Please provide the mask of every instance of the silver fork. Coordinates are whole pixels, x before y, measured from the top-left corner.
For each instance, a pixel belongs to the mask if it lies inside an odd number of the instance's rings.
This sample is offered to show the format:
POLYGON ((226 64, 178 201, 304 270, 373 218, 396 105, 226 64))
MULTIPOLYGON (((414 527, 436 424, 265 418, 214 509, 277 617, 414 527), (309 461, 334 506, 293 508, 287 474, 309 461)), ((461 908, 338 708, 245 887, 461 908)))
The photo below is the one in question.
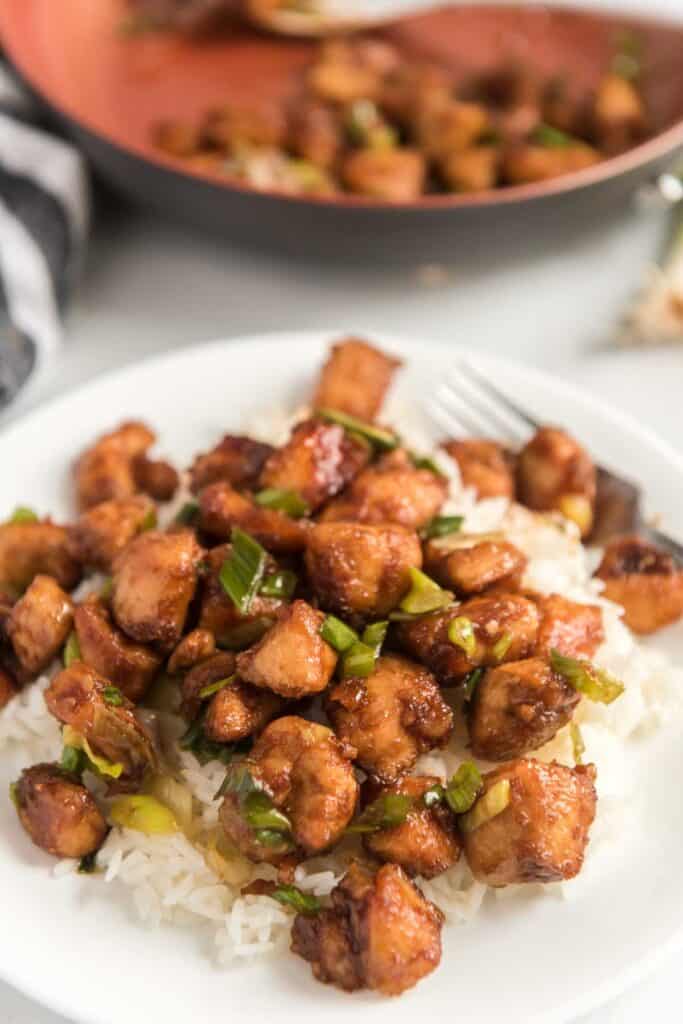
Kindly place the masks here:
MULTIPOLYGON (((438 386, 434 398, 426 410, 431 419, 452 436, 478 436, 499 440, 515 449, 521 447, 542 424, 525 409, 512 400, 463 359, 454 365, 454 374, 438 386)), ((683 545, 644 521, 641 508, 641 487, 603 466, 597 466, 597 493, 594 526, 588 542, 595 544, 603 544, 613 537, 626 533, 635 533, 666 550, 683 563, 683 545)))

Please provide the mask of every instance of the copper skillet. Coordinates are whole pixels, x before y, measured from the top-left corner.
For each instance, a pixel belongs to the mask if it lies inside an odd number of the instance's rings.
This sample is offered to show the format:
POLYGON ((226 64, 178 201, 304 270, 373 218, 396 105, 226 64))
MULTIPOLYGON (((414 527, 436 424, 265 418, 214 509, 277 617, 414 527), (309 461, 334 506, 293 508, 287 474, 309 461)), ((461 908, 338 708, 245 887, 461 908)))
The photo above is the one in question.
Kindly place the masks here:
POLYGON ((124 0, 58 0, 0 0, 0 37, 12 65, 78 141, 102 177, 137 201, 233 239, 295 254, 367 262, 492 259, 542 246, 550 237, 598 229, 622 211, 632 191, 666 167, 683 144, 683 25, 571 8, 499 5, 443 7, 388 24, 377 32, 412 53, 449 62, 464 73, 528 54, 543 73, 565 70, 589 86, 608 65, 616 33, 625 28, 634 30, 643 42, 647 71, 646 96, 658 134, 626 153, 577 173, 541 184, 513 187, 475 195, 430 195, 408 205, 397 206, 352 196, 307 199, 255 191, 209 173, 191 172, 150 145, 150 125, 162 118, 193 119, 216 102, 287 96, 295 87, 296 75, 309 61, 314 41, 276 38, 245 28, 200 42, 157 32, 127 39, 120 31, 124 0))

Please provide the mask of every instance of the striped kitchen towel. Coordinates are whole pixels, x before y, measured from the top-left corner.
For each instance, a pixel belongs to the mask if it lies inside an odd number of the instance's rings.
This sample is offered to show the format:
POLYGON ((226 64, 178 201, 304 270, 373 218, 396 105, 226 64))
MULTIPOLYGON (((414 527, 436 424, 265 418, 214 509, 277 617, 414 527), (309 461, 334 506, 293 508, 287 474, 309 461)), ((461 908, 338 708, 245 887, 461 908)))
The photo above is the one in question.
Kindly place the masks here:
POLYGON ((59 347, 62 332, 61 317, 71 288, 82 262, 89 220, 89 190, 85 162, 76 149, 38 124, 35 106, 0 65, 0 305, 6 313, 5 323, 0 323, 0 410, 10 402, 31 375, 37 373, 59 347))

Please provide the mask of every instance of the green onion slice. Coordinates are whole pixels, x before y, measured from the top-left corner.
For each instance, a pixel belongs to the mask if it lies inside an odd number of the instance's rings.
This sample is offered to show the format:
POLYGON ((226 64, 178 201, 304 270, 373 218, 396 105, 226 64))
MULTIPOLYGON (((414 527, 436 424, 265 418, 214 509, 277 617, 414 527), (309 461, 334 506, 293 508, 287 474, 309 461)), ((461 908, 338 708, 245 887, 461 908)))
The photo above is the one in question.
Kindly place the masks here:
POLYGON ((384 620, 369 624, 365 629, 362 635, 362 643, 373 649, 376 659, 380 655, 383 644, 385 640, 389 625, 388 621, 384 620))
POLYGON ((292 907, 298 913, 308 915, 317 914, 321 909, 321 905, 318 899, 314 895, 304 892, 292 885, 280 885, 272 892, 272 898, 276 900, 283 905, 292 907))
POLYGON ((124 696, 118 688, 112 685, 104 686, 102 693, 104 701, 111 706, 122 706, 124 702, 124 696))
POLYGON ((371 833, 399 826, 405 822, 414 802, 410 796, 403 794, 386 793, 382 795, 368 805, 358 818, 347 827, 346 832, 351 833, 371 833))
POLYGON ((294 843, 288 835, 280 831, 269 829, 256 829, 253 833, 255 841, 262 845, 271 848, 279 848, 285 851, 294 848, 294 843))
POLYGON ((266 566, 267 554, 264 548, 252 537, 236 526, 231 533, 232 550, 228 559, 224 562, 219 575, 222 586, 240 613, 244 615, 248 613, 252 602, 260 587, 266 566))
POLYGON ((344 653, 342 663, 342 675, 345 677, 360 677, 364 678, 370 675, 374 670, 376 659, 376 655, 375 648, 368 645, 358 640, 344 653))
POLYGON ((200 508, 197 502, 191 501, 183 504, 175 517, 175 523, 179 525, 185 525, 190 526, 195 524, 199 516, 200 508))
POLYGON ((383 450, 392 450, 399 446, 400 441, 397 435, 392 432, 364 422, 351 415, 332 409, 319 409, 316 414, 326 421, 336 423, 348 431, 358 435, 378 449, 383 450))
POLYGON ((453 812, 457 814, 464 814, 472 808, 483 786, 482 778, 478 768, 473 761, 467 761, 462 763, 445 787, 445 800, 453 812))
POLYGON ((438 516, 432 519, 421 532, 422 539, 427 540, 443 537, 460 531, 465 517, 458 515, 451 516, 438 516))
POLYGON ((14 806, 18 808, 19 804, 18 791, 18 784, 16 781, 10 783, 8 789, 10 799, 14 806))
POLYGON ((157 525, 157 516, 156 509, 152 508, 148 510, 140 524, 139 531, 144 532, 155 529, 157 525))
POLYGON ((606 704, 610 704, 624 692, 624 684, 606 670, 597 668, 591 662, 562 655, 558 650, 551 650, 551 668, 564 678, 566 682, 592 701, 606 704))
POLYGON ((531 142, 539 146, 546 148, 565 148, 577 144, 578 140, 564 132, 550 125, 541 122, 534 130, 531 136, 531 142))
POLYGON ((476 802, 470 810, 459 819, 461 829, 467 833, 475 830, 503 812, 510 803, 511 795, 510 779, 504 778, 493 784, 476 802))
POLYGON ((260 506, 283 512, 291 518, 300 518, 310 514, 310 507, 306 502, 296 491, 276 488, 268 488, 254 495, 254 501, 260 506))
POLYGON ((465 701, 470 701, 476 688, 484 674, 485 670, 484 668, 480 666, 470 671, 465 677, 463 681, 464 693, 464 697, 465 701))
POLYGON ((298 580, 296 573, 290 570, 284 570, 271 574, 265 577, 260 587, 259 592, 262 596, 275 598, 279 598, 286 601, 291 598, 296 588, 298 580))
POLYGON ((104 601, 108 601, 112 595, 113 589, 113 578, 109 575, 104 581, 100 590, 99 594, 100 598, 104 601))
POLYGON ((72 774, 80 776, 84 770, 86 759, 84 753, 80 748, 69 745, 65 745, 62 751, 60 766, 63 770, 72 774))
POLYGON ((411 451, 410 450, 409 455, 415 468, 427 470, 438 476, 444 477, 446 475, 432 456, 423 456, 411 451))
POLYGON ((75 661, 80 660, 81 656, 80 646, 76 632, 72 631, 67 639, 63 652, 63 664, 67 669, 75 661))
POLYGON ((585 752, 585 745, 580 728, 576 723, 572 722, 570 725, 570 734, 572 745, 574 761, 576 765, 583 765, 583 755, 585 752))
POLYGON ((169 835, 178 831, 178 824, 171 810, 153 796, 137 794, 118 797, 112 802, 109 812, 109 816, 113 824, 149 835, 169 835))
POLYGON ((425 791, 422 798, 424 805, 428 808, 436 806, 442 802, 445 796, 445 787, 438 782, 425 791))
POLYGON ((291 832, 291 824, 286 815, 276 808, 270 796, 263 790, 257 789, 247 794, 242 803, 244 817, 248 825, 255 830, 263 829, 278 832, 291 832))
POLYGON ((351 646, 360 640, 357 633, 334 615, 327 615, 320 629, 320 635, 331 647, 339 653, 343 653, 351 648, 351 646))
POLYGON ((469 660, 475 655, 477 648, 477 642, 474 630, 473 625, 470 619, 464 616, 458 616, 449 623, 448 630, 448 638, 451 643, 461 648, 464 652, 469 660))
POLYGON ((236 677, 234 673, 230 676, 216 681, 201 688, 198 695, 200 699, 204 700, 214 695, 226 687, 232 684, 236 677))
POLYGON ((400 611, 411 616, 422 615, 445 608, 453 602, 453 595, 448 591, 444 590, 433 580, 417 568, 411 567, 409 571, 411 586, 410 590, 399 604, 400 611))
POLYGON ((497 662, 502 662, 509 651, 514 639, 513 634, 509 631, 505 631, 492 647, 491 652, 497 662))
POLYGON ((8 521, 11 523, 30 523, 37 522, 39 518, 36 512, 32 508, 24 506, 19 506, 15 508, 8 521))

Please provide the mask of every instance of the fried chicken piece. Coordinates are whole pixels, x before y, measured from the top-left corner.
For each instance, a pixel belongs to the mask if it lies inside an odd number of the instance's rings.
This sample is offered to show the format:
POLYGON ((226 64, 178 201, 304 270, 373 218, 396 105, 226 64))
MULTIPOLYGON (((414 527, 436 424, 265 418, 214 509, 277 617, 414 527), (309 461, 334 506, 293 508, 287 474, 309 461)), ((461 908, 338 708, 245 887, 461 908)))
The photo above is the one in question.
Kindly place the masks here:
POLYGON ((419 538, 415 532, 399 525, 386 524, 382 525, 347 522, 332 522, 316 524, 309 533, 305 561, 308 576, 321 606, 353 620, 380 618, 396 607, 410 587, 409 568, 422 566, 422 553, 419 538))
MULTIPOLYGON (((248 646, 260 637, 274 622, 280 609, 285 605, 281 599, 256 594, 251 603, 249 612, 243 615, 226 592, 220 580, 220 572, 223 565, 231 555, 231 545, 221 545, 208 552, 208 571, 203 580, 199 620, 199 628, 210 631, 214 635, 219 646, 240 649, 248 646)), ((266 574, 276 570, 275 561, 267 560, 266 574)))
POLYGON ((405 147, 383 149, 371 148, 351 150, 344 159, 341 168, 341 175, 344 183, 351 192, 373 198, 395 202, 410 202, 423 194, 427 167, 424 157, 419 150, 405 147))
POLYGON ((113 622, 110 612, 102 600, 92 595, 75 608, 74 619, 81 660, 119 689, 134 704, 141 700, 161 667, 162 657, 146 646, 131 641, 113 622))
POLYGON ((455 153, 459 153, 472 147, 490 127, 490 116, 486 108, 480 104, 461 101, 449 98, 424 108, 417 116, 415 128, 417 138, 421 149, 431 160, 440 160, 455 153))
POLYGON ((51 576, 37 575, 24 594, 13 607, 5 627, 6 632, 18 661, 23 678, 30 679, 40 674, 60 652, 70 632, 73 620, 73 604, 70 598, 51 576))
POLYGON ((55 857, 79 859, 96 851, 103 843, 108 831, 107 824, 92 795, 74 776, 64 771, 58 765, 42 763, 25 769, 18 780, 14 791, 17 811, 21 824, 35 845, 55 857))
POLYGON ((456 685, 474 668, 481 666, 494 667, 504 661, 517 661, 531 654, 536 642, 539 623, 539 613, 533 602, 517 594, 497 593, 475 598, 442 612, 436 612, 413 621, 398 623, 397 638, 402 647, 411 655, 427 665, 442 685, 456 685), (468 651, 466 641, 461 645, 449 639, 449 629, 455 619, 465 620, 462 626, 470 625, 474 636, 473 650, 468 651))
POLYGON ((445 442, 442 446, 449 456, 457 463, 463 485, 474 489, 479 499, 499 497, 514 498, 514 479, 511 457, 503 446, 496 442, 484 439, 469 438, 462 440, 452 440, 445 442))
POLYGON ((605 581, 603 596, 624 607, 624 621, 637 634, 649 634, 679 620, 683 614, 683 571, 669 554, 635 535, 617 539, 607 546, 595 575, 605 581))
POLYGON ((313 398, 313 407, 339 410, 367 422, 373 422, 380 410, 395 373, 401 365, 401 360, 388 355, 362 339, 348 338, 334 344, 322 369, 317 388, 313 398))
POLYGON ((145 775, 158 769, 158 760, 150 734, 134 714, 134 706, 120 693, 115 704, 110 699, 111 683, 82 661, 76 661, 55 676, 45 692, 45 700, 49 711, 61 722, 72 727, 87 742, 95 753, 111 763, 123 766, 121 774, 116 780, 116 789, 138 791, 145 775))
POLYGON ((191 531, 185 530, 167 534, 151 530, 133 539, 117 557, 114 564, 111 605, 116 622, 130 638, 141 643, 153 643, 162 650, 169 651, 177 644, 181 636, 190 603, 194 595, 198 579, 198 566, 203 553, 191 531))
POLYGON ((497 183, 500 154, 499 146, 478 144, 459 151, 450 152, 439 161, 440 174, 447 187, 456 192, 480 192, 493 189, 497 183))
POLYGON ((352 436, 336 423, 329 423, 316 419, 310 419, 296 426, 286 444, 274 452, 267 460, 261 474, 261 487, 290 490, 300 496, 313 511, 344 488, 369 461, 369 449, 365 442, 352 436))
POLYGON ((308 97, 303 97, 294 102, 289 112, 288 131, 289 148, 299 157, 312 163, 317 167, 329 170, 333 168, 344 143, 344 137, 341 120, 337 112, 329 105, 308 97))
POLYGON ((293 519, 278 510, 259 506, 246 496, 237 492, 227 482, 219 481, 204 488, 199 495, 199 525, 204 532, 220 540, 229 540, 233 527, 239 527, 260 542, 265 548, 277 554, 295 553, 303 549, 306 542, 307 522, 293 519))
POLYGON ((186 635, 179 643, 168 660, 167 666, 168 672, 172 675, 188 670, 212 656, 216 651, 216 644, 214 634, 207 629, 197 628, 186 635))
POLYGON ((338 737, 357 749, 357 761, 367 772, 383 782, 392 783, 413 767, 420 754, 445 745, 453 729, 453 713, 442 697, 434 677, 421 666, 397 656, 383 656, 378 659, 372 673, 366 678, 346 678, 334 686, 327 697, 326 710, 338 737))
POLYGON ((15 596, 23 592, 37 575, 42 574, 52 576, 62 588, 69 591, 77 585, 81 577, 81 568, 70 553, 66 528, 47 521, 10 522, 0 525, 0 587, 15 596))
POLYGON ((67 527, 69 550, 77 562, 88 568, 110 573, 115 558, 132 538, 145 529, 156 524, 156 510, 153 502, 145 495, 136 495, 132 497, 105 501, 86 509, 74 525, 67 527))
POLYGON ((279 147, 285 142, 286 123, 283 113, 276 105, 263 103, 258 106, 249 107, 235 104, 226 104, 207 113, 202 123, 202 138, 204 143, 223 150, 232 151, 235 147, 252 146, 279 147))
POLYGON ((474 688, 469 707, 468 724, 471 748, 474 756, 491 761, 511 760, 541 747, 569 722, 580 699, 580 693, 558 673, 554 672, 545 658, 535 657, 488 669, 474 688))
POLYGON ((252 439, 246 436, 226 434, 218 444, 208 452, 197 455, 190 469, 190 486, 193 493, 198 494, 205 486, 222 480, 237 489, 252 489, 256 487, 264 464, 274 450, 272 446, 252 439))
POLYGON ((144 453, 133 458, 133 474, 136 487, 157 501, 164 502, 171 500, 180 485, 180 478, 176 469, 167 460, 152 460, 144 453))
POLYGON ((325 726, 294 716, 283 716, 267 726, 256 741, 246 761, 229 769, 227 774, 249 772, 252 780, 270 799, 275 807, 287 816, 291 825, 291 835, 284 835, 280 846, 264 843, 258 829, 252 828, 244 814, 249 811, 239 791, 229 787, 220 809, 220 821, 228 836, 249 860, 277 863, 298 847, 310 856, 327 849, 339 840, 353 815, 358 797, 358 788, 351 761, 355 750, 336 738, 333 732, 325 726))
POLYGON ((400 448, 385 455, 376 463, 361 472, 344 494, 329 504, 320 516, 321 522, 332 522, 341 520, 374 523, 394 523, 417 531, 437 515, 448 495, 448 483, 446 479, 428 469, 416 468, 408 453, 400 448))
POLYGON ((527 565, 527 558, 516 546, 500 537, 492 537, 456 534, 428 541, 424 548, 425 571, 445 588, 452 589, 459 595, 465 597, 481 593, 493 587, 513 591, 518 588, 527 565))
POLYGON ((442 801, 428 808, 422 799, 427 790, 440 783, 439 778, 427 776, 407 776, 392 785, 381 787, 371 787, 369 801, 389 795, 400 794, 411 798, 414 802, 402 824, 363 835, 363 844, 368 852, 382 861, 398 864, 409 875, 418 875, 425 878, 433 878, 447 870, 458 861, 462 848, 453 813, 442 801))
POLYGON ((589 533, 593 522, 596 493, 596 468, 588 452, 572 437, 563 430, 552 427, 541 427, 518 455, 516 480, 518 500, 532 510, 543 511, 557 510, 577 524, 583 538, 589 533))
POLYGON ((275 694, 267 690, 256 688, 236 678, 232 683, 219 690, 210 700, 204 720, 204 732, 210 740, 221 743, 234 743, 260 732, 283 708, 283 700, 275 694))
POLYGON ((200 693, 204 688, 220 681, 231 678, 235 673, 235 656, 232 652, 221 651, 191 668, 182 681, 181 690, 181 704, 180 711, 186 721, 191 722, 195 720, 200 712, 202 704, 200 693))
POLYGON ((443 915, 435 905, 426 899, 397 864, 385 864, 375 873, 355 861, 332 893, 332 907, 313 915, 297 914, 292 931, 292 951, 311 963, 313 974, 320 982, 333 984, 347 992, 364 988, 374 989, 385 995, 398 995, 410 988, 436 968, 440 962, 443 915))
POLYGON ((540 622, 535 653, 541 656, 548 656, 554 648, 566 656, 591 659, 604 639, 602 609, 596 605, 575 602, 555 593, 535 599, 540 615, 540 622))
POLYGON ((575 143, 554 147, 522 142, 504 151, 502 158, 502 176, 507 183, 513 185, 540 182, 588 168, 603 159, 597 150, 578 139, 575 143))
POLYGON ((265 688, 286 698, 296 699, 318 693, 327 687, 337 663, 337 653, 321 638, 320 631, 326 615, 299 599, 281 610, 276 622, 256 644, 237 656, 237 670, 240 678, 260 688, 265 688))
MULTIPOLYGON (((571 769, 555 762, 542 763, 532 759, 521 759, 484 775, 484 795, 500 782, 509 789, 509 801, 503 810, 471 831, 463 831, 464 850, 470 869, 478 880, 494 887, 523 883, 541 883, 572 879, 581 870, 591 825, 594 819, 597 799, 594 784, 596 769, 592 764, 571 769)), ((498 789, 502 802, 506 791, 498 789)))
POLYGON ((598 146, 604 153, 611 155, 622 152, 641 140, 644 134, 646 121, 644 101, 635 85, 623 76, 616 74, 608 74, 603 77, 598 84, 591 112, 592 129, 598 146))
POLYGON ((84 510, 105 501, 131 497, 137 490, 133 469, 133 461, 136 456, 143 455, 153 444, 156 439, 154 432, 141 421, 127 421, 113 431, 99 438, 94 445, 82 453, 75 465, 75 478, 78 507, 84 510))

